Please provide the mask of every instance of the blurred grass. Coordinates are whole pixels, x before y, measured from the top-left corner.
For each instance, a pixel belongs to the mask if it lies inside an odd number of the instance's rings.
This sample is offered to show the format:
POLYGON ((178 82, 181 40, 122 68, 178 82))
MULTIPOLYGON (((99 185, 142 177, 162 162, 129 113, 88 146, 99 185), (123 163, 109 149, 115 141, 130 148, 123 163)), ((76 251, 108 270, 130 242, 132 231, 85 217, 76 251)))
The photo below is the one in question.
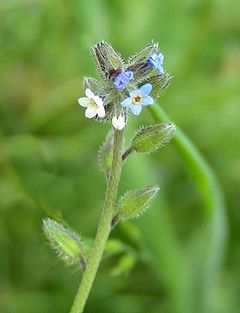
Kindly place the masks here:
MULTIPOLYGON (((96 152, 109 126, 98 124, 83 118, 83 111, 77 107, 76 100, 82 93, 82 76, 96 74, 89 50, 90 45, 101 39, 109 40, 126 58, 152 39, 160 42, 161 49, 165 56, 165 67, 174 76, 173 83, 160 102, 176 124, 184 130, 196 144, 216 173, 226 197, 228 219, 230 234, 224 260, 217 272, 210 308, 203 312, 199 283, 204 277, 202 263, 207 254, 206 250, 212 237, 202 237, 208 226, 207 213, 203 211, 200 197, 179 155, 172 144, 154 156, 133 156, 124 169, 121 192, 154 183, 160 183, 161 195, 151 210, 137 222, 124 224, 114 230, 112 237, 117 238, 133 249, 138 259, 133 269, 117 276, 109 274, 124 254, 107 258, 103 263, 85 312, 124 313, 175 313, 185 312, 214 313, 239 312, 240 273, 239 226, 240 222, 239 203, 239 188, 240 166, 239 156, 240 126, 239 94, 240 50, 239 37, 240 33, 239 14, 240 5, 237 1, 215 0, 196 1, 186 0, 180 2, 151 0, 130 1, 56 0, 0 1, 0 188, 0 313, 66 312, 71 305, 81 274, 64 267, 46 244, 41 231, 41 220, 44 215, 62 216, 85 236, 94 237, 104 195, 105 181, 98 168, 96 152)), ((138 120, 132 116, 127 134, 129 139, 138 125, 152 123, 151 115, 146 111, 138 120)), ((214 256, 218 247, 213 245, 211 252, 214 256)), ((210 292, 210 285, 205 285, 205 293, 210 292)))

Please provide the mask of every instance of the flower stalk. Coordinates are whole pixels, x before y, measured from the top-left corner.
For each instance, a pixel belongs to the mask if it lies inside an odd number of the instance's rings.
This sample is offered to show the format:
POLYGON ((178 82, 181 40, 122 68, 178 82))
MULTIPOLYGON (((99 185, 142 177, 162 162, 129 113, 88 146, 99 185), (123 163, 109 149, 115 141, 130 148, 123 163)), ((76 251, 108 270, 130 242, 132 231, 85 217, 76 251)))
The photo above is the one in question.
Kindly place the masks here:
POLYGON ((111 231, 112 225, 111 227, 114 211, 114 207, 117 195, 118 187, 121 173, 122 165, 122 156, 123 136, 123 132, 118 130, 114 130, 114 139, 113 154, 112 165, 106 193, 105 201, 94 244, 92 250, 87 269, 85 271, 72 307, 70 313, 82 313, 92 286, 100 263, 104 250, 108 238, 111 231))

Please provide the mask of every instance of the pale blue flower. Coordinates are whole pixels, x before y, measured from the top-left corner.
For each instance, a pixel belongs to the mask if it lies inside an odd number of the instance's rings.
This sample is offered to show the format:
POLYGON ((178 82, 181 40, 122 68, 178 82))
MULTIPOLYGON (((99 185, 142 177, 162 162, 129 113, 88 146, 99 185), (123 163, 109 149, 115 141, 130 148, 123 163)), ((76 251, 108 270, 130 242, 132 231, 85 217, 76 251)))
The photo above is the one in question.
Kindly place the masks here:
POLYGON ((118 74, 114 81, 115 86, 119 89, 123 89, 128 82, 133 79, 133 72, 131 71, 124 71, 126 72, 122 72, 118 74))
POLYGON ((154 100, 153 99, 149 94, 150 93, 152 89, 152 85, 150 84, 146 84, 144 85, 138 89, 132 90, 129 94, 130 96, 121 102, 121 104, 122 106, 130 109, 134 115, 138 115, 140 114, 142 110, 142 106, 146 106, 152 104, 153 104, 154 100))
POLYGON ((160 75, 164 73, 163 65, 164 55, 161 53, 160 52, 157 56, 157 54, 153 54, 148 60, 147 64, 151 66, 157 70, 158 74, 160 74, 160 75))

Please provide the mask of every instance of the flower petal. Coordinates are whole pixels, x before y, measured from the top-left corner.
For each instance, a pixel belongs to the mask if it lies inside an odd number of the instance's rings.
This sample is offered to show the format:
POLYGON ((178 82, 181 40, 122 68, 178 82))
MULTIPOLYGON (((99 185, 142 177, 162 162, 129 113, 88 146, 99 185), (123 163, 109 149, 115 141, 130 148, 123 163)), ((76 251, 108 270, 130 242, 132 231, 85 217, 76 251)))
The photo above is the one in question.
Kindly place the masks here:
POLYGON ((88 107, 88 106, 91 101, 89 98, 85 97, 82 97, 78 99, 79 106, 80 105, 83 107, 88 107))
POLYGON ((128 107, 132 104, 132 100, 131 97, 129 97, 127 98, 121 102, 121 105, 124 107, 128 107))
POLYGON ((87 88, 85 91, 85 95, 89 98, 93 98, 94 97, 94 93, 90 90, 92 89, 87 88))
POLYGON ((141 90, 139 89, 133 89, 135 90, 131 90, 129 93, 131 98, 135 95, 137 94, 141 94, 141 90))
POLYGON ((127 72, 123 72, 122 75, 122 80, 125 84, 129 82, 129 81, 133 79, 133 72, 131 71, 125 71, 127 72))
POLYGON ((125 124, 125 120, 123 116, 121 114, 119 117, 115 116, 113 116, 112 120, 112 124, 115 129, 122 130, 124 128, 125 124))
POLYGON ((94 96, 93 99, 98 106, 102 106, 103 105, 103 101, 101 97, 97 96, 94 96))
POLYGON ((131 71, 125 71, 127 72, 123 72, 119 73, 115 79, 114 83, 117 88, 119 89, 123 89, 128 82, 133 79, 133 72, 131 71))
POLYGON ((105 110, 103 105, 102 105, 98 107, 97 112, 98 116, 101 118, 103 118, 105 115, 105 110))
POLYGON ((155 69, 157 69, 158 74, 160 74, 160 75, 164 73, 164 71, 163 66, 159 66, 155 69))
POLYGON ((140 105, 136 105, 132 104, 130 107, 131 110, 133 114, 137 116, 141 113, 142 109, 142 106, 140 105))
POLYGON ((147 95, 151 92, 152 88, 152 85, 150 84, 146 84, 144 85, 140 88, 141 92, 143 95, 147 95))
POLYGON ((158 58, 159 63, 163 63, 164 57, 165 56, 161 53, 159 53, 158 58))
POLYGON ((126 72, 130 81, 131 80, 134 78, 134 75, 132 71, 126 71, 126 72))
POLYGON ((154 103, 154 101, 152 97, 147 95, 145 95, 142 100, 141 105, 145 105, 143 106, 149 105, 154 103))
POLYGON ((90 118, 92 118, 96 116, 98 112, 97 113, 98 109, 98 108, 94 106, 88 106, 88 107, 85 112, 85 117, 90 118))

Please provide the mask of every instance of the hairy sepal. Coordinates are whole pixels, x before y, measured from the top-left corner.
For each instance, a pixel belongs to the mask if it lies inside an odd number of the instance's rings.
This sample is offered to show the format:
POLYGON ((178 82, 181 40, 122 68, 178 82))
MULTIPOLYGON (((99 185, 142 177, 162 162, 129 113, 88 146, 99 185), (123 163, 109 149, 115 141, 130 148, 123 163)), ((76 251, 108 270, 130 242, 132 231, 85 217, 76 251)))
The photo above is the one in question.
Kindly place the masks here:
POLYGON ((141 153, 147 153, 147 154, 155 152, 169 142, 175 134, 176 128, 175 124, 171 123, 158 123, 158 124, 151 126, 146 126, 139 129, 136 134, 132 141, 132 145, 131 148, 135 151, 141 153))
POLYGON ((84 253, 84 244, 79 235, 73 231, 69 229, 60 223, 54 220, 46 217, 43 221, 43 230, 46 237, 52 247, 56 252, 59 257, 68 265, 75 265, 77 264, 81 266, 84 271, 86 264, 84 253))
POLYGON ((119 221, 121 220, 123 221, 137 218, 143 214, 150 206, 153 200, 157 194, 159 190, 159 186, 151 186, 146 188, 145 188, 134 191, 126 192, 120 199, 117 205, 115 219, 119 221))
POLYGON ((158 54, 158 44, 153 42, 152 42, 148 44, 138 53, 129 59, 127 66, 127 70, 133 71, 134 73, 134 78, 135 82, 140 83, 148 78, 151 73, 152 73, 153 69, 148 63, 149 58, 154 54, 158 54))
POLYGON ((107 80, 111 79, 111 75, 116 71, 120 71, 124 68, 124 64, 121 57, 112 47, 112 46, 104 41, 101 41, 91 48, 91 52, 96 61, 98 68, 99 73, 102 78, 107 80))
POLYGON ((167 89, 171 82, 172 77, 167 73, 165 73, 161 75, 156 75, 149 78, 140 84, 139 88, 140 87, 143 85, 148 83, 152 85, 153 89, 152 87, 151 95, 153 98, 157 98, 167 89))

